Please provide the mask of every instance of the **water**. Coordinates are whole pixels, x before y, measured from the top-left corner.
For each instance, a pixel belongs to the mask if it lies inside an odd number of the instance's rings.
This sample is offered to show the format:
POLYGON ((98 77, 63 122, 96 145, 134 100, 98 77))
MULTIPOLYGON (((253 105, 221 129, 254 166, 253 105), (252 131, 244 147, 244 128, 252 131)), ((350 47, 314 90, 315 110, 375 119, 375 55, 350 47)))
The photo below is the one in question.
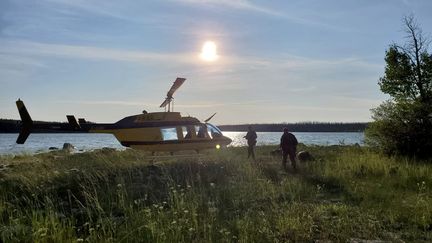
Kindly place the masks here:
POLYGON ((124 149, 113 135, 109 134, 99 134, 77 133, 50 133, 46 134, 40 133, 31 134, 24 145, 15 143, 18 134, 0 134, 0 154, 7 154, 28 153, 43 152, 47 151, 51 147, 55 147, 61 149, 64 143, 70 143, 75 146, 77 151, 84 151, 93 150, 99 148, 107 147, 119 149, 124 149))
MULTIPOLYGON (((351 133, 345 132, 293 132, 299 142, 309 145, 336 145, 343 144, 348 145, 357 143, 362 145, 364 142, 364 133, 360 132, 351 133)), ((257 140, 257 145, 278 145, 280 142, 281 132, 257 132, 258 139, 257 140)), ((229 146, 247 146, 247 141, 243 137, 247 132, 223 132, 224 135, 230 137, 233 141, 229 146)))
MULTIPOLYGON (((84 134, 72 133, 63 134, 61 133, 39 134, 31 134, 24 145, 20 145, 15 143, 18 134, 0 134, 0 154, 10 154, 31 153, 48 151, 48 147, 56 147, 61 149, 64 143, 70 143, 74 145, 77 151, 84 151, 93 150, 99 148, 108 147, 118 149, 124 149, 112 134, 94 134, 82 133, 84 134)), ((364 137, 364 133, 327 133, 295 132, 294 134, 297 138, 299 142, 309 145, 326 145, 349 144, 363 144, 364 137)), ((279 144, 281 132, 258 132, 258 145, 275 145, 279 144)), ((246 146, 246 140, 242 137, 247 133, 243 132, 224 132, 223 135, 230 137, 233 141, 229 146, 246 146)))

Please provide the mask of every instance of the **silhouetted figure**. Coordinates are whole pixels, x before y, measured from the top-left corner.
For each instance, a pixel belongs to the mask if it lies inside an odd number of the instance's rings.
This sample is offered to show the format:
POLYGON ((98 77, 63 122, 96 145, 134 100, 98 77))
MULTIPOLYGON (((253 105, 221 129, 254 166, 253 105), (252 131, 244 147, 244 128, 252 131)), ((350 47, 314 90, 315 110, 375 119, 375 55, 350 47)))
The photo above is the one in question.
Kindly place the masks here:
POLYGON ((252 129, 252 126, 250 126, 248 127, 248 131, 245 137, 244 135, 244 138, 247 139, 248 147, 248 157, 249 159, 251 155, 254 160, 255 160, 255 157, 254 148, 256 144, 257 140, 257 136, 256 132, 252 129))
POLYGON ((197 134, 197 137, 199 138, 203 138, 207 137, 205 135, 206 131, 204 127, 200 126, 199 130, 197 134))
POLYGON ((293 134, 288 131, 288 128, 284 128, 284 132, 282 136, 281 135, 280 146, 281 150, 282 148, 283 155, 283 159, 282 164, 283 162, 283 166, 286 170, 287 157, 289 156, 293 168, 296 169, 296 147, 298 143, 297 139, 296 138, 293 134))
POLYGON ((192 132, 193 132, 191 127, 187 127, 187 132, 184 138, 187 139, 191 139, 192 137, 192 132))

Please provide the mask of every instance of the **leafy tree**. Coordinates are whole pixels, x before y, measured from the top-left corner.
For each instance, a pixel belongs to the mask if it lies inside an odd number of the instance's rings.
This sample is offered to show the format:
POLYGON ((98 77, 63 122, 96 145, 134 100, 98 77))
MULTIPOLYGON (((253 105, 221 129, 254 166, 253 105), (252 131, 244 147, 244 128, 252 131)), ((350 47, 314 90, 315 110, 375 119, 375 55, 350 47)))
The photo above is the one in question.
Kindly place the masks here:
POLYGON ((378 107, 372 110, 372 117, 374 121, 366 131, 366 142, 371 145, 376 146, 388 153, 422 157, 432 157, 432 55, 428 53, 428 48, 429 40, 425 38, 420 27, 416 22, 413 16, 405 17, 403 21, 406 35, 406 43, 402 46, 393 43, 386 52, 385 60, 386 64, 384 76, 380 78, 379 83, 382 92, 390 95, 392 99, 383 103, 378 107))

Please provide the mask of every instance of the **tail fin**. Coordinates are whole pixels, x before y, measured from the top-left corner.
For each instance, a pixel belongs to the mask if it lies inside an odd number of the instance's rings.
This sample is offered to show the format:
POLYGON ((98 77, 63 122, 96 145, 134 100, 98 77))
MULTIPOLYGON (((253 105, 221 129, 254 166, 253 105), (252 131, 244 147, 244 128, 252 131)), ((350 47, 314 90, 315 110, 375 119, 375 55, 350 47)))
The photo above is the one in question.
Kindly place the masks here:
POLYGON ((33 127, 33 122, 23 102, 19 98, 17 102, 16 100, 16 104, 21 118, 22 124, 21 129, 18 137, 16 141, 17 144, 24 144, 31 132, 31 128, 33 127))
POLYGON ((66 116, 70 126, 73 128, 71 129, 77 130, 81 129, 81 128, 76 119, 73 115, 68 115, 66 116))
POLYGON ((81 125, 87 123, 87 121, 83 118, 78 118, 78 123, 81 125))

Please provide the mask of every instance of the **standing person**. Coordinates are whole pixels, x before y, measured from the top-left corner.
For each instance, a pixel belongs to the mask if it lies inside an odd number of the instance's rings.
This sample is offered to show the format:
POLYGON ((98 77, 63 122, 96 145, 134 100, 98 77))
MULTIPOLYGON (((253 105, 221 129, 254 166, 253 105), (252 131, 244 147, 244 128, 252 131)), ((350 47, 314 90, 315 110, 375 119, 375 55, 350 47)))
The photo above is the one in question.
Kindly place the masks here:
POLYGON ((293 134, 289 132, 288 128, 284 128, 283 130, 284 132, 282 136, 281 135, 280 146, 281 150, 282 148, 283 154, 283 159, 282 164, 283 162, 283 166, 286 170, 287 157, 289 156, 293 168, 296 169, 296 158, 295 160, 296 154, 296 147, 298 143, 297 139, 296 138, 293 134))
POLYGON ((251 155, 254 160, 255 160, 255 157, 254 148, 257 142, 257 135, 255 131, 253 130, 252 126, 250 126, 248 127, 248 131, 245 137, 244 135, 244 138, 247 139, 248 147, 248 157, 249 159, 251 155))

